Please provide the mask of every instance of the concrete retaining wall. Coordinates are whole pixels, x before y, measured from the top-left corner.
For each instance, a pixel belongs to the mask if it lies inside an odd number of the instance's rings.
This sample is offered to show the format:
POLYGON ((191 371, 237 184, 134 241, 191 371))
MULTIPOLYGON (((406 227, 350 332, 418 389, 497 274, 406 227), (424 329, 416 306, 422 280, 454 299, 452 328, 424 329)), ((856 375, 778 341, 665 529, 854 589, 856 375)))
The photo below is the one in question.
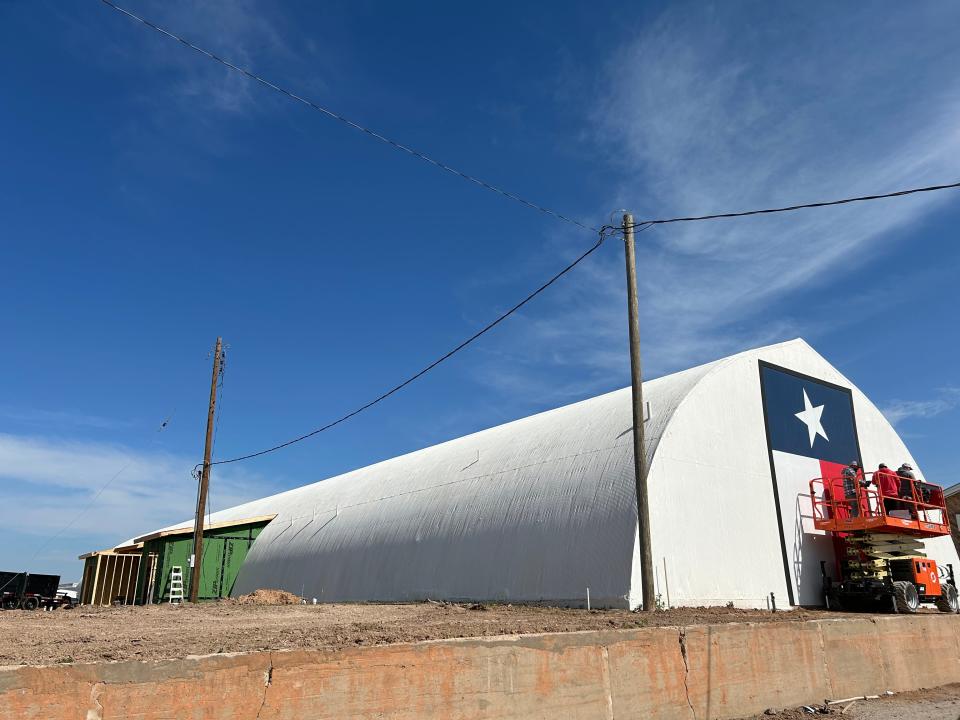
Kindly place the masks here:
POLYGON ((178 660, 61 666, 0 668, 0 720, 168 720, 175 718, 231 720, 385 718, 400 720, 467 720, 476 718, 615 719, 637 718, 723 720, 759 711, 887 690, 902 691, 960 681, 960 616, 921 616, 663 628, 453 640, 331 651, 290 651, 196 657, 178 660))

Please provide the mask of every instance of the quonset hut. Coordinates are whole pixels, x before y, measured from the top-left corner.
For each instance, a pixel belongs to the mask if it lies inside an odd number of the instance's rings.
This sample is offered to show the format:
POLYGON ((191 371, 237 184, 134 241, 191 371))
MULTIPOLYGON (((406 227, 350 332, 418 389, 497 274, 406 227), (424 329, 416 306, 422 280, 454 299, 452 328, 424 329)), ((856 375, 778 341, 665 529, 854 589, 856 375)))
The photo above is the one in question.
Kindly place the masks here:
MULTIPOLYGON (((245 557, 235 578, 219 578, 223 593, 244 594, 259 588, 280 588, 322 601, 415 601, 425 599, 526 602, 584 605, 588 587, 594 606, 637 608, 641 598, 632 449, 629 387, 433 446, 306 486, 214 513, 211 520, 218 529, 271 518, 244 548, 245 557)), ((780 604, 822 605, 820 561, 833 558, 830 540, 812 527, 808 483, 828 467, 858 459, 866 468, 914 461, 898 434, 869 399, 802 339, 745 352, 644 383, 652 543, 658 596, 673 605, 727 604, 764 607, 772 591, 780 604)), ((952 563, 960 570, 957 553, 948 536, 926 541, 927 553, 940 564, 952 563)), ((162 600, 167 565, 154 563, 156 577, 141 577, 162 600)), ((145 537, 187 529, 186 523, 145 537)))

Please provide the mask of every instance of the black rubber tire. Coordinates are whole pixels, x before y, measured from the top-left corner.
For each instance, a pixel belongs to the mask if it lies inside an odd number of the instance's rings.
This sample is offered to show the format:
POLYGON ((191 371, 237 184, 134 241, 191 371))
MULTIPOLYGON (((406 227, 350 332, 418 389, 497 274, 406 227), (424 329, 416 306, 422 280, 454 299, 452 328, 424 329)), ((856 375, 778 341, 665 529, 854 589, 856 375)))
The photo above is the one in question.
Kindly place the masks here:
POLYGON ((23 599, 22 604, 22 609, 31 611, 36 610, 39 606, 39 599, 32 597, 28 597, 23 599))
POLYGON ((960 600, 958 600, 958 591, 956 587, 945 582, 941 587, 941 595, 936 601, 936 606, 941 612, 950 613, 957 613, 960 606, 960 600))
POLYGON ((3 601, 3 609, 8 610, 14 610, 19 608, 19 601, 15 599, 10 599, 3 601))
POLYGON ((893 583, 895 600, 898 612, 910 614, 916 613, 919 608, 919 595, 915 586, 911 582, 905 581, 897 581, 893 583))

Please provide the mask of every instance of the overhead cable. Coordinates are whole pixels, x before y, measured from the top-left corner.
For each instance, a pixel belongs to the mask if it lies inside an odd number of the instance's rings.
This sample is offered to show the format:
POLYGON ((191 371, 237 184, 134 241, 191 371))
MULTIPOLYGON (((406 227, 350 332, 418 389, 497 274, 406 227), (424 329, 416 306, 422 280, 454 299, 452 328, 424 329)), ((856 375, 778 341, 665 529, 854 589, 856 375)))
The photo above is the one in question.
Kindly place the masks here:
MULTIPOLYGON (((514 313, 597 250, 607 236, 621 231, 622 227, 606 225, 597 230, 556 211, 537 204, 439 161, 428 155, 392 139, 226 60, 170 31, 108 0, 99 0, 105 5, 139 23, 262 85, 384 143, 443 170, 530 208, 599 235, 597 242, 581 255, 516 305, 449 352, 404 381, 366 404, 328 424, 288 441, 260 451, 224 460, 214 461, 211 465, 232 463, 268 454, 305 440, 340 424, 384 400, 425 374, 473 342, 514 313)), ((960 187, 958 182, 897 191, 894 192, 788 206, 784 207, 696 216, 652 219, 635 222, 631 227, 642 231, 658 225, 778 213, 889 198, 960 187)))
POLYGON ((775 208, 714 214, 709 215, 642 220, 634 223, 633 227, 644 225, 657 225, 684 222, 689 222, 728 218, 732 218, 788 212, 804 209, 834 206, 858 202, 877 200, 935 191, 960 188, 960 182, 921 187, 880 194, 859 196, 842 199, 809 203, 775 208))
POLYGON ((599 248, 610 233, 609 229, 598 232, 599 237, 593 245, 518 303, 448 352, 432 362, 421 370, 364 405, 321 427, 292 439, 263 450, 228 459, 211 462, 211 466, 237 462, 269 454, 319 434, 340 424, 381 402, 424 375, 469 345, 508 318, 574 268, 599 248))
POLYGON ((528 207, 585 230, 596 232, 597 228, 592 228, 581 222, 556 211, 533 202, 437 160, 430 156, 407 145, 403 144, 358 123, 332 110, 272 82, 211 52, 156 24, 108 0, 100 0, 103 4, 132 19, 172 39, 212 60, 261 84, 268 88, 288 97, 348 126, 440 169, 528 207))
MULTIPOLYGON (((348 126, 449 173, 538 211, 586 230, 597 231, 583 223, 559 212, 538 204, 439 161, 424 153, 358 123, 332 110, 293 92, 227 60, 144 18, 108 0, 99 0, 106 6, 238 73, 348 126)), ((650 224, 654 225, 742 217, 840 205, 857 202, 889 198, 960 187, 960 182, 885 193, 766 209, 705 215, 642 220, 634 223, 633 227, 650 224)), ((611 226, 604 226, 604 231, 611 226)))

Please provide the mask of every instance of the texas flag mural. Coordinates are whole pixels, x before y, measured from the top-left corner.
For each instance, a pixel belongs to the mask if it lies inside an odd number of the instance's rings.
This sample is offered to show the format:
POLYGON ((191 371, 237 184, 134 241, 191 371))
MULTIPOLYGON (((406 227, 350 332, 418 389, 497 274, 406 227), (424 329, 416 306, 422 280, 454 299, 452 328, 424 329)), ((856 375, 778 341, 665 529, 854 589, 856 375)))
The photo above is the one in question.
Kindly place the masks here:
POLYGON ((832 539, 812 526, 809 482, 815 478, 840 478, 843 468, 854 460, 862 465, 856 428, 852 395, 850 389, 761 362, 760 377, 769 453, 780 527, 785 569, 788 576, 791 604, 822 605, 820 561, 825 559, 831 567, 834 557, 832 539))

